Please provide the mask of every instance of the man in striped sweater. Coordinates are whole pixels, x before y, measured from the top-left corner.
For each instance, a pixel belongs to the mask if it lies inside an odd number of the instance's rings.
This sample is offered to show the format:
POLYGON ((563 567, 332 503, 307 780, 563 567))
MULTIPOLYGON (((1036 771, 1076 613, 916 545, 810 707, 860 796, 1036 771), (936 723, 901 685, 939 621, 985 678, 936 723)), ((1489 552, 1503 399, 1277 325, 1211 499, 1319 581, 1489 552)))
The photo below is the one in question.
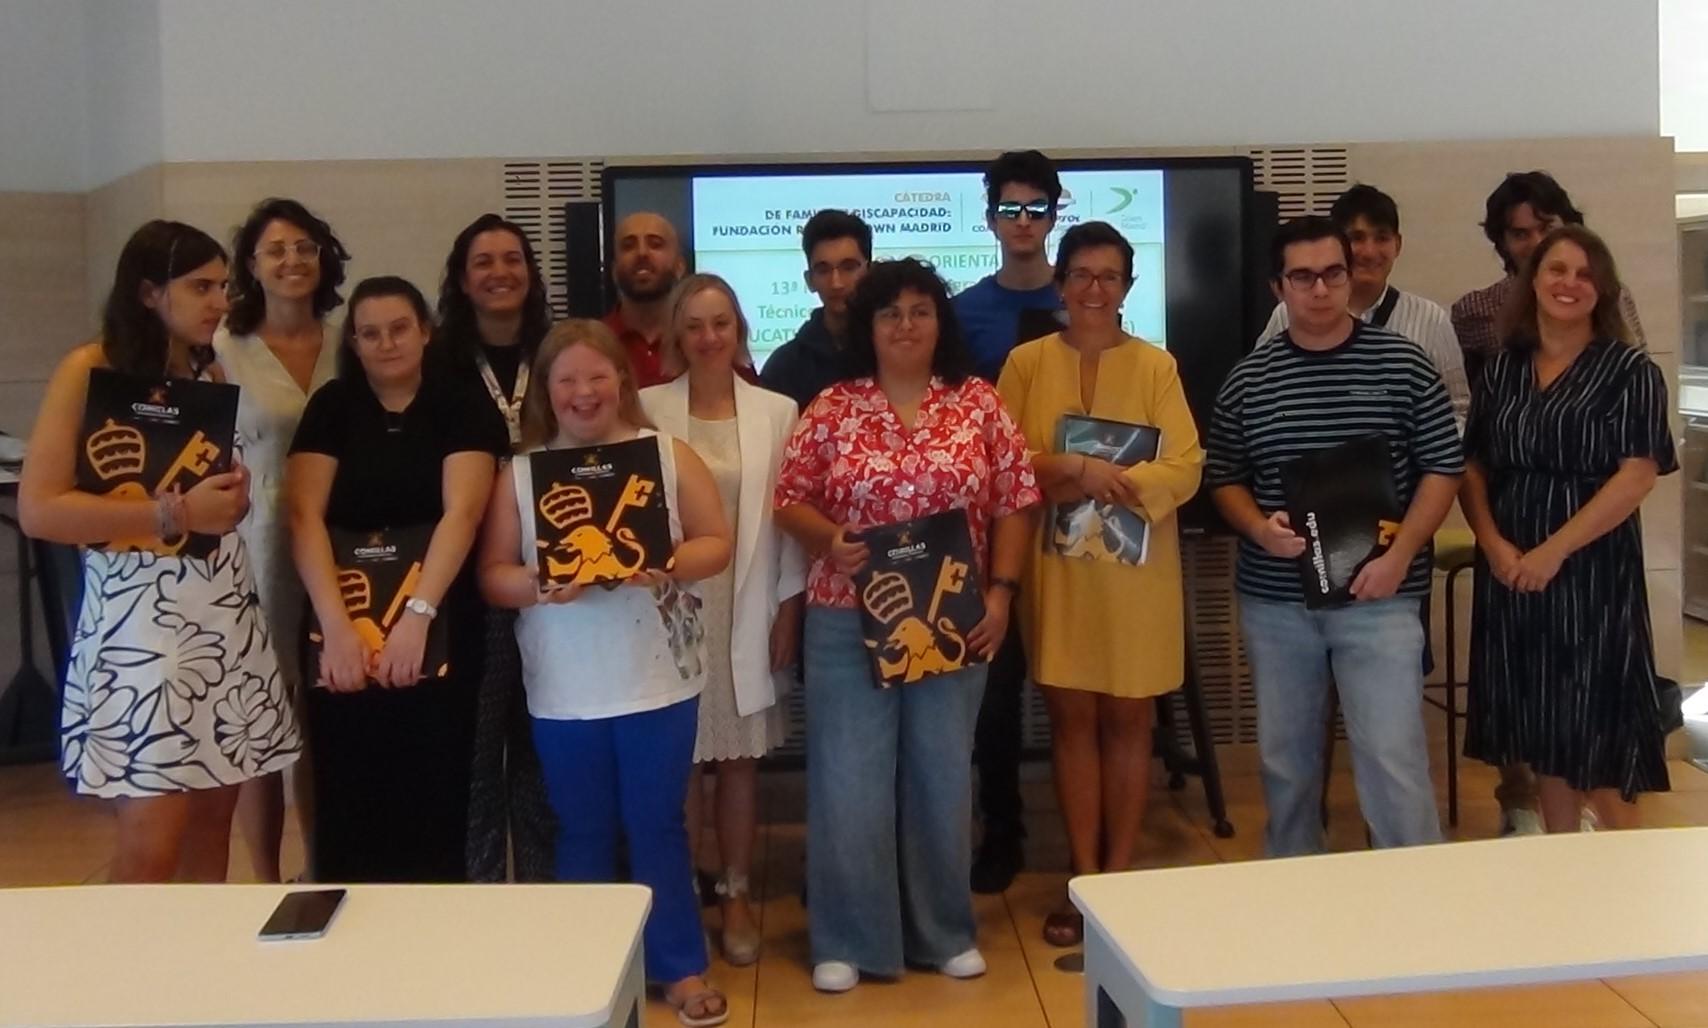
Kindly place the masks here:
MULTIPOLYGON (((1403 246, 1398 205, 1392 197, 1371 185, 1355 184, 1335 200, 1328 217, 1346 234, 1352 246, 1349 311, 1359 319, 1378 328, 1385 328, 1416 342, 1434 363, 1447 389, 1456 419, 1462 428, 1468 410, 1470 393, 1463 356, 1448 312, 1430 299, 1395 287, 1389 282, 1403 246)), ((1274 338, 1289 326, 1286 303, 1277 304, 1257 343, 1261 344, 1274 338)))
POLYGON ((1272 251, 1275 294, 1287 307, 1289 326, 1271 344, 1258 347, 1234 368, 1218 396, 1209 437, 1205 482, 1222 517, 1242 537, 1237 572, 1242 628, 1257 695, 1260 757, 1268 819, 1265 848, 1274 857, 1321 852, 1325 843, 1319 807, 1331 677, 1344 711, 1363 816, 1378 847, 1427 843, 1441 839, 1421 709, 1423 632, 1419 611, 1431 582, 1430 540, 1454 501, 1464 462, 1451 403, 1436 366, 1416 343, 1349 314, 1353 253, 1346 235, 1329 219, 1314 217, 1290 221, 1277 232, 1272 251), (1281 469, 1305 454, 1373 435, 1386 440, 1395 492, 1406 512, 1387 552, 1364 566, 1352 583, 1353 602, 1312 611, 1304 605, 1299 559, 1306 545, 1288 521, 1281 469))

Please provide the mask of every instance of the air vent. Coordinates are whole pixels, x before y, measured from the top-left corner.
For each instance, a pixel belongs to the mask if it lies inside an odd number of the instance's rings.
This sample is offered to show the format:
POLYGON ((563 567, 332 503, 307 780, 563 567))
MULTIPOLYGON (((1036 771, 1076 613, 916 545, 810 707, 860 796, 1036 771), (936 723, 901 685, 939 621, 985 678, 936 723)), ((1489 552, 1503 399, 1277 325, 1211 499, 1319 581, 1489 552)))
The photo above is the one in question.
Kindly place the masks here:
POLYGON ((565 243, 564 204, 571 202, 597 202, 600 198, 600 179, 605 162, 598 160, 507 161, 503 166, 504 216, 520 225, 528 232, 539 259, 550 302, 556 317, 568 317, 568 271, 564 257, 565 243))

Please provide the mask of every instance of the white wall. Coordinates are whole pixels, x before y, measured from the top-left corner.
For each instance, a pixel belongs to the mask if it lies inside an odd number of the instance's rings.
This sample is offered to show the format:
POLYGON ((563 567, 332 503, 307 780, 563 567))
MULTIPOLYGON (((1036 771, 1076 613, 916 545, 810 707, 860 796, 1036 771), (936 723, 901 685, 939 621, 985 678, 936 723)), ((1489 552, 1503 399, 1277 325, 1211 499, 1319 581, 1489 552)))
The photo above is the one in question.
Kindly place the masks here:
POLYGON ((1700 0, 1660 0, 1660 68, 1661 132, 1673 136, 1678 151, 1708 151, 1708 4, 1700 0))
POLYGON ((87 141, 83 57, 84 17, 80 4, 45 0, 0 0, 0 189, 24 192, 80 190, 86 180, 87 141))
POLYGON ((167 161, 771 152, 1292 142, 1655 134, 1658 130, 1656 2, 1562 3, 1558 0, 1290 1, 1179 0, 957 0, 978 15, 968 32, 988 41, 973 54, 1002 66, 981 110, 873 113, 868 102, 867 64, 882 68, 906 17, 868 27, 868 11, 906 11, 909 4, 871 0, 726 0, 704 5, 672 0, 361 0, 160 0, 167 161), (1565 69, 1599 69, 1592 83, 1565 69))
MULTIPOLYGON (((89 102, 86 126, 88 134, 88 162, 84 188, 97 186, 164 159, 161 6, 158 0, 81 0, 86 25, 84 54, 89 102)), ((218 83, 204 83, 202 88, 218 94, 225 91, 218 83)), ((262 83, 251 72, 250 88, 259 88, 262 83)), ((256 60, 257 69, 267 62, 256 60)))

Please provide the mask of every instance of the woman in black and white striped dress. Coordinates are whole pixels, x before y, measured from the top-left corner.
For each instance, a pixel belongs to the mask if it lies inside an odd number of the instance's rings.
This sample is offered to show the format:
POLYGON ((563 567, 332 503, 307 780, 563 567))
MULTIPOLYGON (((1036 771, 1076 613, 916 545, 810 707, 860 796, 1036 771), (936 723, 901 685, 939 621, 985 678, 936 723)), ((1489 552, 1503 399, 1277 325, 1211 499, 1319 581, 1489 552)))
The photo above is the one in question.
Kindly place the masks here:
POLYGON ((1632 827, 1637 823, 1636 793, 1668 789, 1638 511, 1658 476, 1678 469, 1667 419, 1667 390, 1660 368, 1629 343, 1618 303, 1621 287, 1607 246, 1587 229, 1568 225, 1548 235, 1520 277, 1505 317, 1506 350, 1489 362, 1473 398, 1466 438, 1467 470, 1460 499, 1479 543, 1466 754, 1493 764, 1528 762, 1540 777, 1542 813, 1549 831, 1577 831, 1583 804, 1590 803, 1603 827, 1632 827))

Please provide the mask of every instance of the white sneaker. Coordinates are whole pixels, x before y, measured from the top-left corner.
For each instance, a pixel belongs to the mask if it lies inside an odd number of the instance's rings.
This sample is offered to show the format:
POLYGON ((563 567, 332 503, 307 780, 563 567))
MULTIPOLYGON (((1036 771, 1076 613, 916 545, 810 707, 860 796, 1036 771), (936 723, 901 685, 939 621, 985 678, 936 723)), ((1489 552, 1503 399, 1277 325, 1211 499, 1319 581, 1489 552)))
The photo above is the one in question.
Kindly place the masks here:
POLYGON ((1534 810, 1521 808, 1502 811, 1500 836, 1525 835, 1540 835, 1545 833, 1545 827, 1539 814, 1534 810))
POLYGON ((945 975, 959 979, 967 979, 977 977, 987 973, 987 964, 976 946, 950 959, 941 966, 940 971, 945 975))
POLYGON ((859 982, 859 973, 855 967, 850 964, 839 961, 827 961, 815 965, 812 975, 813 987, 819 991, 829 993, 842 993, 853 989, 859 982))

